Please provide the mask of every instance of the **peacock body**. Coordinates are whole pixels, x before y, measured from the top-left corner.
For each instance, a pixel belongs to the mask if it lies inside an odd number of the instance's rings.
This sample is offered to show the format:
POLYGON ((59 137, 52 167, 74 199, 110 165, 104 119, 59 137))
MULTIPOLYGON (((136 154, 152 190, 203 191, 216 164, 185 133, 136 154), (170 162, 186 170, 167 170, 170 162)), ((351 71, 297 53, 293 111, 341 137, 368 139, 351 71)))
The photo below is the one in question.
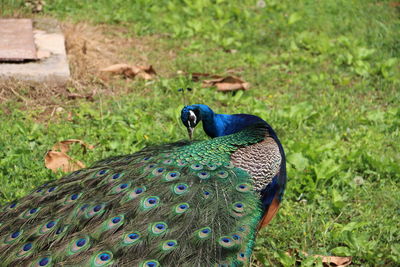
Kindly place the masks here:
POLYGON ((181 118, 191 137, 195 125, 202 121, 205 132, 213 138, 205 141, 183 142, 150 147, 133 154, 109 158, 98 162, 88 168, 76 171, 60 179, 44 184, 22 199, 8 204, 0 209, 0 266, 143 266, 147 267, 166 266, 245 266, 250 256, 258 227, 265 225, 274 215, 281 200, 286 182, 285 159, 282 147, 275 133, 267 123, 255 116, 243 114, 232 115, 216 114, 206 105, 191 105, 183 108, 181 118))

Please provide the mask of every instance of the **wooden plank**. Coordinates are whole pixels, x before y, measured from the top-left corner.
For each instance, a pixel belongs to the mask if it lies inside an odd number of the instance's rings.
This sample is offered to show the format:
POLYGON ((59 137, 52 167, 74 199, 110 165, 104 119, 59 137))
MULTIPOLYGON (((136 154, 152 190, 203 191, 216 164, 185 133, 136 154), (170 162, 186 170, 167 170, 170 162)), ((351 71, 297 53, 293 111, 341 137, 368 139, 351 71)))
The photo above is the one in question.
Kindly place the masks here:
POLYGON ((0 19, 0 62, 17 62, 37 60, 36 49, 34 42, 32 20, 30 19, 0 19))

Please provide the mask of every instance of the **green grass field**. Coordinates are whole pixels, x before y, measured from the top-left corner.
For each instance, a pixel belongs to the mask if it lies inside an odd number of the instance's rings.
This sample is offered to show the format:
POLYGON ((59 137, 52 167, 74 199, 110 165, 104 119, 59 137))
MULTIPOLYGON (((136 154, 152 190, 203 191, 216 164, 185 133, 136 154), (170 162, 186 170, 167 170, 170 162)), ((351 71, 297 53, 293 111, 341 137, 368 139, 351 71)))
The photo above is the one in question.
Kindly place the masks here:
MULTIPOLYGON (((86 83, 71 83, 67 88, 72 93, 99 88, 93 102, 82 100, 68 100, 65 94, 54 95, 44 103, 34 97, 31 91, 40 89, 20 86, 13 90, 18 94, 8 92, 9 86, 0 86, 0 204, 22 196, 47 180, 62 177, 44 168, 43 155, 58 141, 73 138, 81 139, 97 147, 83 155, 77 147, 70 155, 88 165, 109 156, 134 152, 148 145, 170 142, 186 138, 186 130, 178 119, 184 101, 177 88, 192 87, 193 91, 186 96, 189 103, 205 103, 220 113, 250 113, 262 117, 276 129, 287 154, 289 179, 283 205, 270 226, 259 234, 252 265, 323 266, 312 255, 352 256, 354 266, 400 266, 400 76, 400 7, 394 1, 360 0, 268 0, 264 1, 230 0, 113 0, 84 1, 80 0, 48 0, 43 13, 33 16, 21 1, 4 0, 0 6, 2 17, 54 17, 70 25, 86 22, 93 26, 100 25, 109 39, 144 41, 146 61, 160 71, 158 79, 148 82, 115 78, 101 83, 94 73, 86 83), (199 72, 217 74, 233 73, 251 83, 251 90, 235 93, 221 93, 212 88, 202 88, 200 83, 192 81, 189 75, 177 75, 178 71, 185 73, 199 72), (59 111, 49 115, 49 106, 59 111)), ((124 45, 117 51, 124 61, 115 63, 136 63, 137 45, 124 45)), ((199 128, 195 134, 197 139, 205 139, 199 128)), ((78 71, 71 58, 73 73, 78 71)))

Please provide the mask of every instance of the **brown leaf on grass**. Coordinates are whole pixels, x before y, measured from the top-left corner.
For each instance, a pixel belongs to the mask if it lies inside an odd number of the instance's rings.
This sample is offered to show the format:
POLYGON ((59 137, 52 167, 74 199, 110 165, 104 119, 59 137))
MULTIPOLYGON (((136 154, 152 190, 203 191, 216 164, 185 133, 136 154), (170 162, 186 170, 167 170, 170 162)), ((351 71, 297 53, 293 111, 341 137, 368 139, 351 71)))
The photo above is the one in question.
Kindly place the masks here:
POLYGON ((45 157, 45 164, 46 168, 50 169, 54 172, 56 172, 60 170, 64 172, 69 172, 73 171, 78 170, 85 167, 85 165, 81 162, 73 159, 63 152, 61 152, 49 150, 46 154, 45 157))
POLYGON ((352 262, 352 258, 351 256, 347 257, 331 256, 317 255, 313 255, 313 257, 317 258, 321 258, 324 265, 325 266, 333 266, 342 267, 350 265, 352 262))
POLYGON ((136 75, 146 80, 150 80, 154 78, 157 74, 152 66, 153 65, 148 65, 150 66, 142 66, 136 67, 140 69, 139 70, 136 75))
POLYGON ((136 75, 131 66, 127 64, 116 64, 112 65, 102 69, 99 70, 102 72, 104 72, 109 73, 113 75, 122 75, 127 78, 132 78, 136 75))
MULTIPOLYGON (((345 257, 335 256, 315 255, 311 255, 315 258, 320 258, 324 266, 329 267, 344 267, 350 265, 352 262, 352 258, 351 256, 345 257)), ((309 256, 309 254, 307 252, 301 251, 301 255, 302 254, 305 256, 309 256)), ((289 255, 292 255, 293 253, 294 252, 290 251, 286 253, 289 255)), ((294 254, 298 254, 300 252, 296 250, 294 254)))
POLYGON ((250 86, 250 84, 235 76, 228 76, 226 77, 213 79, 211 80, 204 80, 202 86, 205 87, 209 87, 216 86, 218 91, 229 91, 244 90, 248 90, 250 86))
POLYGON ((47 152, 44 159, 46 168, 50 169, 54 172, 60 170, 64 172, 69 172, 77 170, 86 167, 83 163, 77 160, 72 159, 71 157, 66 154, 70 149, 70 145, 75 143, 80 144, 83 149, 83 152, 86 153, 87 149, 93 149, 94 147, 93 145, 89 145, 78 139, 69 139, 56 143, 52 148, 52 149, 47 152))
POLYGON ((126 78, 135 78, 136 76, 146 80, 150 80, 154 78, 157 74, 152 65, 146 66, 133 66, 126 64, 117 64, 106 67, 100 70, 102 72, 109 73, 113 75, 121 75, 125 77, 126 78))
POLYGON ((204 78, 210 78, 217 79, 222 78, 222 76, 210 74, 208 73, 193 73, 191 74, 192 78, 192 81, 197 82, 201 79, 204 78))
POLYGON ((89 149, 93 149, 94 147, 93 145, 89 145, 85 143, 81 140, 77 139, 69 139, 57 143, 53 146, 52 150, 55 151, 59 151, 63 153, 67 153, 69 151, 70 147, 71 144, 75 144, 76 143, 80 144, 83 149, 83 153, 86 153, 86 150, 89 149))

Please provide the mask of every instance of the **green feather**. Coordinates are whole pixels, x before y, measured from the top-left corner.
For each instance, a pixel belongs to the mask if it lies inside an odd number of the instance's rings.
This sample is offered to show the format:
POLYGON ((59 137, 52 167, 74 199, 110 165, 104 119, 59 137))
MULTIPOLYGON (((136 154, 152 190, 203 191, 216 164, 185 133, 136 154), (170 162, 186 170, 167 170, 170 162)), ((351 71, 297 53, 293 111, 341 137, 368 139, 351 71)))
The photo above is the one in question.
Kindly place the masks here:
POLYGON ((151 147, 130 155, 119 156, 97 162, 91 167, 75 172, 40 187, 29 195, 0 209, 0 236, 4 236, 0 250, 0 258, 8 265, 34 266, 46 257, 48 266, 151 266, 212 266, 225 263, 229 266, 240 266, 248 262, 254 242, 256 229, 262 214, 259 197, 253 190, 253 180, 247 172, 234 166, 231 161, 231 156, 238 148, 261 142, 265 136, 265 129, 254 128, 244 130, 235 134, 197 142, 183 142, 151 147))

